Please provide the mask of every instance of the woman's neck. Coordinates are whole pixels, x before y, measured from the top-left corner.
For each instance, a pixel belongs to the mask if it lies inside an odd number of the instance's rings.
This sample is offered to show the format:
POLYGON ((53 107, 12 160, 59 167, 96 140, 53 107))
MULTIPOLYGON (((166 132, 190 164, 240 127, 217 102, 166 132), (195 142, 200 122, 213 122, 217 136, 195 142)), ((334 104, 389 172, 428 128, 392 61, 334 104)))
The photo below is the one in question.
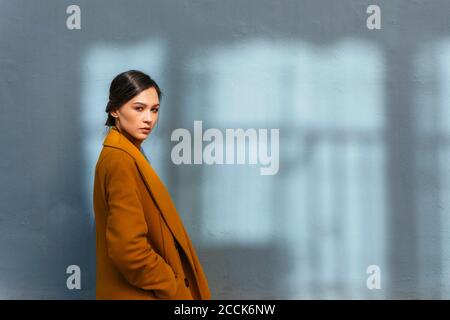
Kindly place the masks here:
POLYGON ((134 145, 139 149, 137 150, 141 150, 141 145, 142 141, 136 139, 130 135, 124 130, 120 128, 120 127, 116 125, 117 130, 122 134, 134 145))

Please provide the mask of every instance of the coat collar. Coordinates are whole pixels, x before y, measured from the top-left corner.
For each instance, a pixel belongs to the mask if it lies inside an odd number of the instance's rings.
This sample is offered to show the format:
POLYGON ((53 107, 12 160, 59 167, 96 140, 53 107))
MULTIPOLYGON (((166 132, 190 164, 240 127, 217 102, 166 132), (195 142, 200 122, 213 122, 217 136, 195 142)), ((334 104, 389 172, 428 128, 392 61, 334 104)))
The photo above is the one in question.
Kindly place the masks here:
POLYGON ((156 203, 165 221, 173 235, 185 252, 193 269, 196 270, 187 241, 185 237, 187 234, 173 202, 167 189, 152 167, 138 148, 115 127, 113 125, 110 129, 104 141, 103 145, 107 147, 111 147, 120 149, 128 153, 133 158, 149 192, 156 203))

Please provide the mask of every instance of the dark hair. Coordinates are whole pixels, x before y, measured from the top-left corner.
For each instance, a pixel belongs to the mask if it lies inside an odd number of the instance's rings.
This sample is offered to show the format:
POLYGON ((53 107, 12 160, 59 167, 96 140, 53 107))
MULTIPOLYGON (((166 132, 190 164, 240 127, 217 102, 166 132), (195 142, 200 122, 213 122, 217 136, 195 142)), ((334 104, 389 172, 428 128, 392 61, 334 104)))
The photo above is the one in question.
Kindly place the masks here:
POLYGON ((108 115, 105 126, 115 126, 115 118, 109 112, 115 111, 138 94, 145 90, 153 87, 157 91, 158 97, 161 101, 162 93, 156 82, 149 76, 141 71, 133 70, 128 70, 128 71, 118 74, 111 82, 109 94, 109 99, 105 111, 108 115))

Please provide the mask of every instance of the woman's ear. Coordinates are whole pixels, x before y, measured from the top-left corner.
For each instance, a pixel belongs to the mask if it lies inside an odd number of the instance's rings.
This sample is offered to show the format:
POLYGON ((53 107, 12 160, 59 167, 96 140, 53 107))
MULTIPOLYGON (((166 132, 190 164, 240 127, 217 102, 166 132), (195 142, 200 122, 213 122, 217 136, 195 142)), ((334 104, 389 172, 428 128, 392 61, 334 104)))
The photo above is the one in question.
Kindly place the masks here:
POLYGON ((118 117, 117 111, 112 111, 110 112, 111 116, 112 116, 117 119, 118 117))

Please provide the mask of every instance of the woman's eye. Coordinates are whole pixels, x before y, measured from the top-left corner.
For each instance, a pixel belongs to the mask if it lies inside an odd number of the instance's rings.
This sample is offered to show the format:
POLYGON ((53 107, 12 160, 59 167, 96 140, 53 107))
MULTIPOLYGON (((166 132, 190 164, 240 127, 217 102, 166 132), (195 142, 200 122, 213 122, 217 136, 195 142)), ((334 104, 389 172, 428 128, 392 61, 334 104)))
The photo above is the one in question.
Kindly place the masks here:
POLYGON ((138 107, 137 109, 136 107, 136 110, 141 111, 144 109, 142 107, 138 107))
POLYGON ((152 112, 156 113, 156 111, 157 113, 159 109, 152 109, 152 112))

